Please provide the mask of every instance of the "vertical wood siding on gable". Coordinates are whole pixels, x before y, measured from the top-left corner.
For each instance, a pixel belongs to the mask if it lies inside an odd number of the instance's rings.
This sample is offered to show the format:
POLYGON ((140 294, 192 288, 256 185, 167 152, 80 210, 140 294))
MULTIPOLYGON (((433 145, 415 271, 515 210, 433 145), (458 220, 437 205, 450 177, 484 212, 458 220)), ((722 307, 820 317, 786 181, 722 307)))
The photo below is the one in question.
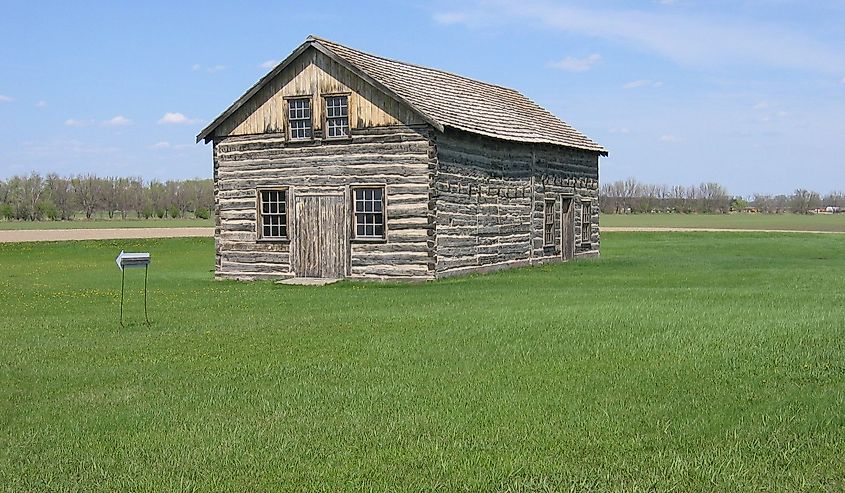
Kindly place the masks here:
MULTIPOLYGON (((300 275, 291 269, 291 242, 257 242, 255 188, 282 186, 288 187, 289 212, 295 195, 306 193, 342 193, 349 200, 348 187, 357 184, 382 184, 386 185, 387 241, 383 243, 349 243, 350 278, 422 280, 433 278, 433 267, 430 263, 429 233, 433 228, 429 220, 429 195, 431 175, 428 126, 398 126, 364 129, 353 134, 351 141, 319 145, 291 146, 286 144, 283 136, 271 134, 230 137, 214 142, 218 226, 217 231, 218 259, 215 277, 241 279, 276 279, 300 275)), ((294 242, 297 230, 288 233, 294 242)))
MULTIPOLYGON (((553 146, 522 144, 481 137, 463 132, 448 131, 437 136, 436 147, 438 170, 435 180, 436 206, 436 272, 438 277, 515 266, 561 260, 561 194, 597 198, 598 184, 598 154, 553 146), (546 199, 555 199, 555 247, 544 247, 543 234, 544 208, 546 199)), ((595 208, 593 242, 589 248, 590 253, 598 253, 598 212, 595 208)), ((575 250, 586 254, 585 248, 580 249, 580 238, 576 236, 575 250)), ((580 234, 580 216, 576 214, 576 235, 580 234)))
POLYGON ((361 128, 387 126, 403 124, 414 125, 425 123, 417 114, 380 91, 325 55, 312 48, 307 50, 228 118, 214 132, 214 137, 276 133, 283 133, 287 130, 284 97, 301 96, 311 96, 313 105, 312 122, 316 135, 322 135, 323 117, 323 96, 327 94, 350 93, 350 126, 353 132, 361 128))

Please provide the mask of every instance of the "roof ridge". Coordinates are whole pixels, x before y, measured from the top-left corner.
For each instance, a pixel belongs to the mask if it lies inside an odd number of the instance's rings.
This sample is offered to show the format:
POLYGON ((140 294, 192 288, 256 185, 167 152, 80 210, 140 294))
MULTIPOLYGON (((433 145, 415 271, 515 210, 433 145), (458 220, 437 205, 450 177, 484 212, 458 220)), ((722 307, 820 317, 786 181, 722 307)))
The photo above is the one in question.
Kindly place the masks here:
POLYGON ((307 40, 315 41, 337 45, 345 49, 359 53, 368 56, 386 61, 416 68, 445 74, 465 80, 478 83, 519 94, 522 94, 515 89, 502 85, 476 79, 445 70, 390 58, 356 49, 334 41, 314 35, 309 35, 307 40))

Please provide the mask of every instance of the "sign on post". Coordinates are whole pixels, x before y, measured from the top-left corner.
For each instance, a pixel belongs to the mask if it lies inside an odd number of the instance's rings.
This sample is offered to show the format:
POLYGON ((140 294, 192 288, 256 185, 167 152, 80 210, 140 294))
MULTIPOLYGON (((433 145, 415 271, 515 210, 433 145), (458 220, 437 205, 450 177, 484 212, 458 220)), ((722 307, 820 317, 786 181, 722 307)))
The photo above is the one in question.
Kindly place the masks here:
POLYGON ((120 315, 120 323, 123 328, 123 309, 124 299, 125 277, 125 269, 130 268, 145 268, 144 285, 144 308, 145 322, 149 325, 147 313, 147 279, 148 267, 151 261, 150 253, 145 252, 129 253, 121 251, 115 260, 116 264, 122 273, 121 292, 120 315))
POLYGON ((142 267, 146 268, 150 263, 150 254, 145 252, 143 253, 127 253, 123 251, 116 257, 116 262, 121 271, 125 268, 138 268, 142 267))

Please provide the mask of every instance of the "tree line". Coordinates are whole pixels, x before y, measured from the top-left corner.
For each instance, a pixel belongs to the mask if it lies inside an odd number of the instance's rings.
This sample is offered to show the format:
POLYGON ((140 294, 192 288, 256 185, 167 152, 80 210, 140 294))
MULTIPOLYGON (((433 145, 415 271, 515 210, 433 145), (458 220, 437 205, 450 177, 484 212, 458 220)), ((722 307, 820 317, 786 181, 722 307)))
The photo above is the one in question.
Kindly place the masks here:
POLYGON ((752 210, 765 213, 783 213, 787 212, 802 213, 825 207, 832 207, 845 210, 845 193, 841 191, 833 191, 825 195, 806 189, 796 189, 791 195, 754 194, 747 197, 731 195, 724 186, 711 182, 690 186, 671 186, 642 183, 633 178, 603 184, 600 188, 600 208, 603 213, 637 213, 660 212, 697 213, 727 213, 731 211, 752 210))
POLYGON ((164 181, 153 180, 148 182, 138 177, 100 177, 90 174, 65 177, 52 172, 43 177, 37 171, 28 175, 12 177, 6 180, 0 180, 0 217, 7 220, 71 220, 81 216, 90 219, 98 214, 105 214, 110 220, 117 216, 123 219, 133 216, 140 218, 209 218, 213 207, 213 184, 211 179, 170 180, 164 181))

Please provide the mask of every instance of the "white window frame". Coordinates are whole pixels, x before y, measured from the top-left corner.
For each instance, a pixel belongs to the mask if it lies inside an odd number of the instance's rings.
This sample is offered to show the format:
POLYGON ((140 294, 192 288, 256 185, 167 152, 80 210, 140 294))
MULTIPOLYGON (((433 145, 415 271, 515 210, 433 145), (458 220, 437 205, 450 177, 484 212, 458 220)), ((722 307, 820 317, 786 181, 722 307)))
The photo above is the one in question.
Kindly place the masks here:
POLYGON ((256 189, 257 224, 256 231, 258 241, 289 241, 289 228, 290 210, 289 189, 286 187, 261 187, 256 189), (283 228, 284 234, 279 236, 265 235, 264 229, 266 217, 281 217, 283 222, 267 225, 272 228, 275 227, 283 228), (265 200, 263 194, 265 193, 276 192, 281 193, 282 200, 277 200, 268 204, 268 212, 264 213, 265 200), (276 205, 276 211, 272 212, 272 205, 276 205), (283 209, 280 213, 280 205, 283 209))
MULTIPOLYGON (((352 205, 352 239, 358 241, 382 242, 387 240, 387 201, 386 186, 383 184, 359 184, 350 187, 350 194, 352 205), (381 235, 373 234, 371 235, 358 233, 359 219, 359 214, 364 215, 376 215, 380 213, 376 211, 359 210, 359 202, 357 192, 366 190, 381 190, 381 196, 381 235)), ((365 221, 364 224, 365 230, 368 225, 373 225, 374 230, 379 223, 369 223, 365 221)), ((375 199, 364 199, 372 202, 375 199)))
POLYGON ((591 243, 592 231, 592 201, 587 201, 581 200, 581 243, 591 243))
POLYGON ((313 119, 314 111, 313 98, 310 96, 298 96, 294 97, 288 97, 285 99, 286 103, 287 135, 287 139, 291 141, 306 141, 313 140, 314 136, 313 119), (307 111, 309 116, 300 116, 294 117, 294 111, 301 111, 303 115, 307 108, 296 108, 292 106, 301 101, 306 101, 308 105, 307 111), (294 122, 307 122, 305 127, 301 127, 294 128, 294 122), (294 129, 298 132, 304 130, 306 136, 294 136, 294 129))
POLYGON ((555 217, 556 199, 550 198, 545 198, 544 203, 543 230, 543 241, 544 247, 550 247, 555 245, 555 217), (550 226, 550 230, 546 229, 550 226))
POLYGON ((350 103, 351 99, 349 93, 340 93, 338 94, 327 94, 323 96, 323 116, 324 138, 328 140, 345 139, 350 138, 351 130, 350 109, 350 103), (330 102, 336 98, 341 98, 345 99, 345 105, 329 105, 330 102), (335 110, 345 109, 345 114, 336 115, 330 116, 330 109, 335 110), (346 132, 338 135, 330 135, 332 129, 339 129, 346 132), (345 125, 342 123, 345 119, 345 125), (341 122, 338 126, 337 122, 341 122))

